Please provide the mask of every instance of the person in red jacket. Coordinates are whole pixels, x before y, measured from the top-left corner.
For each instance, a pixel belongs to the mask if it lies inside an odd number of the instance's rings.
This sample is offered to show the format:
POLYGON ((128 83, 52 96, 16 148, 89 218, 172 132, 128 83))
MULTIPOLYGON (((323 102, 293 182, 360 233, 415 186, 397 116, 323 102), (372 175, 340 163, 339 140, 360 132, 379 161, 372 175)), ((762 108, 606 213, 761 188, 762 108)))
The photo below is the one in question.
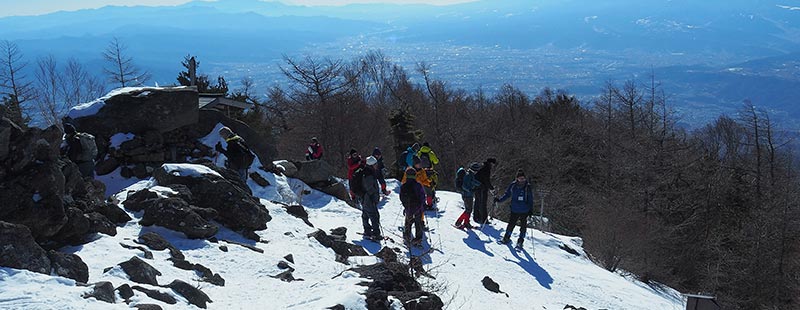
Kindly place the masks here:
MULTIPOLYGON (((348 167, 348 172, 347 177, 351 184, 354 171, 359 167, 362 161, 361 157, 355 149, 351 149, 348 154, 346 158, 346 162, 348 167)), ((351 188, 350 193, 351 200, 356 201, 356 196, 351 188)))
POLYGON ((305 156, 306 156, 306 160, 320 160, 323 154, 323 148, 316 137, 311 138, 311 142, 308 147, 305 156))

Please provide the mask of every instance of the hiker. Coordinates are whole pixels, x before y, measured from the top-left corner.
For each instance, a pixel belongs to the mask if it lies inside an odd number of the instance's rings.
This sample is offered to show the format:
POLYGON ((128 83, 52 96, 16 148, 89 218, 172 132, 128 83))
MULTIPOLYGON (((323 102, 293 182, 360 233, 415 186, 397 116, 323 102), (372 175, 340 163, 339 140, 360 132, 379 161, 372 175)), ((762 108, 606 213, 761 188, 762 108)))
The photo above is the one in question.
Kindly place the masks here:
POLYGON ((94 136, 90 134, 76 131, 74 125, 68 123, 64 124, 65 141, 65 145, 60 152, 77 165, 81 174, 85 178, 94 178, 95 160, 97 153, 97 149, 94 136))
MULTIPOLYGON (((480 163, 475 162, 468 167, 461 181, 461 186, 460 190, 463 202, 464 202, 465 210, 456 221, 455 226, 460 229, 473 227, 470 223, 470 216, 473 211, 473 205, 474 191, 480 187, 481 187, 481 183, 476 178, 475 173, 481 169, 483 165, 480 163)), ((455 183, 459 183, 458 179, 455 183)))
POLYGON ((491 170, 497 163, 496 159, 490 157, 483 163, 483 167, 475 173, 475 177, 481 184, 480 188, 475 193, 475 203, 473 217, 474 220, 479 223, 485 223, 488 218, 487 206, 489 193, 491 191, 493 196, 495 189, 491 182, 491 170))
POLYGON ((422 146, 419 150, 416 155, 420 158, 421 162, 423 168, 430 169, 434 169, 436 164, 437 166, 439 162, 438 156, 437 158, 436 154, 432 151, 428 142, 424 142, 422 146))
POLYGON ((356 201, 357 196, 355 194, 353 190, 352 182, 353 176, 354 171, 361 165, 362 159, 361 157, 355 149, 351 149, 348 154, 346 158, 346 163, 348 167, 348 173, 347 177, 349 182, 350 188, 350 194, 351 200, 356 201))
POLYGON ((405 223, 403 233, 404 241, 418 247, 422 243, 423 233, 423 220, 424 208, 423 203, 427 197, 421 184, 416 181, 417 171, 412 168, 408 168, 405 173, 407 181, 400 187, 400 199, 404 207, 405 223), (411 234, 411 227, 413 224, 415 228, 413 240, 411 234))
POLYGON ((225 167, 235 171, 243 181, 247 181, 248 170, 253 161, 255 156, 247 145, 244 139, 237 135, 228 127, 222 127, 218 132, 220 136, 227 142, 227 149, 223 148, 220 141, 215 146, 216 150, 226 156, 225 167))
POLYGON ((420 147, 419 143, 414 143, 413 145, 408 147, 398 158, 398 164, 401 172, 403 172, 409 167, 414 167, 414 163, 415 157, 418 161, 420 159, 416 155, 417 153, 421 147, 420 147))
POLYGON ((527 228, 527 220, 533 209, 534 198, 533 193, 532 186, 527 180, 523 170, 517 170, 515 181, 510 184, 502 197, 498 198, 494 198, 494 202, 501 202, 511 198, 511 213, 502 243, 507 245, 510 241, 511 234, 516 223, 519 222, 520 232, 516 247, 522 248, 527 228))
POLYGON ((381 186, 381 191, 384 196, 387 196, 391 193, 387 189, 385 178, 386 172, 385 173, 386 168, 382 157, 382 153, 379 147, 376 146, 373 150, 372 155, 378 162, 375 168, 375 172, 379 182, 381 186))
POLYGON ((306 160, 320 160, 323 154, 323 148, 316 137, 311 138, 311 142, 308 147, 305 156, 306 156, 306 160))
POLYGON ((375 174, 375 170, 377 166, 377 159, 372 156, 366 158, 363 166, 359 167, 354 173, 353 178, 361 178, 361 188, 356 191, 363 191, 360 198, 362 209, 362 222, 364 230, 364 237, 373 240, 383 240, 380 228, 380 218, 378 208, 378 204, 380 200, 380 196, 378 186, 378 181, 375 174))

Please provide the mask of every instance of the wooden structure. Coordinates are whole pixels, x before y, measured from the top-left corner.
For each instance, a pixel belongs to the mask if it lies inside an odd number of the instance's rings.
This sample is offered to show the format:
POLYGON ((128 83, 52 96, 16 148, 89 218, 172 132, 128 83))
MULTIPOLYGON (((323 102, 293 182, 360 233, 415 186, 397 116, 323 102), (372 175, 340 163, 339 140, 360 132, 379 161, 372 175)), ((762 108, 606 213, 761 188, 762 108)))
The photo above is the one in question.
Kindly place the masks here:
POLYGON ((687 299, 686 310, 721 310, 721 307, 713 296, 697 295, 686 294, 687 299))
POLYGON ((230 99, 225 97, 224 94, 208 93, 199 93, 198 102, 199 109, 212 109, 217 110, 223 113, 228 117, 231 117, 242 112, 246 109, 251 107, 251 104, 230 99))

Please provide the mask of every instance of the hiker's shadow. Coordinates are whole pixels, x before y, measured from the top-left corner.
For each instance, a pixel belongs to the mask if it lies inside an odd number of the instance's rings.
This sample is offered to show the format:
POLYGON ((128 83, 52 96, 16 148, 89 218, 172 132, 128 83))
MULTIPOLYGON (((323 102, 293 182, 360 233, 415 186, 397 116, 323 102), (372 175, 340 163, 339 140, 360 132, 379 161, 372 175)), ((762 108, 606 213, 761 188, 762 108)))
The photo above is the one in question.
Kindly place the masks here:
MULTIPOLYGON (((487 255, 487 256, 494 257, 495 255, 486 248, 486 244, 491 243, 491 239, 487 241, 482 240, 473 230, 466 230, 468 236, 464 238, 463 241, 468 247, 472 249, 477 250, 487 255)), ((494 229, 487 226, 484 230, 485 233, 490 234, 486 231, 492 230, 498 234, 500 232, 494 229)))
POLYGON ((517 257, 517 261, 512 260, 505 258, 506 261, 514 263, 521 267, 524 270, 534 277, 541 286, 547 289, 552 289, 551 285, 554 281, 551 275, 538 264, 529 254, 524 248, 521 252, 525 256, 524 258, 520 256, 520 252, 517 252, 510 243, 508 246, 509 250, 516 259, 517 257))

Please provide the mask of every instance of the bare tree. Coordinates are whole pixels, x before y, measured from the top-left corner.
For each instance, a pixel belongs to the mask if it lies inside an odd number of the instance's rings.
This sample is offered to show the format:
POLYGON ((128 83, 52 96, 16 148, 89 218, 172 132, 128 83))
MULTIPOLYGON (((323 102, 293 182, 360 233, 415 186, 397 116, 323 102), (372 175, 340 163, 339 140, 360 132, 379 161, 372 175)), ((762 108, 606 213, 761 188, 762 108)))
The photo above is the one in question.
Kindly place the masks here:
POLYGON ((134 65, 132 58, 125 54, 127 47, 115 37, 112 40, 102 55, 107 63, 107 67, 104 67, 104 73, 108 75, 110 82, 117 83, 122 87, 133 86, 140 86, 146 82, 150 76, 147 71, 143 71, 134 65))
POLYGON ((60 119, 68 109, 62 101, 64 90, 64 80, 58 69, 57 61, 53 55, 48 55, 37 60, 37 66, 35 72, 35 77, 37 93, 36 108, 42 119, 48 125, 58 125, 60 119))
POLYGON ((63 75, 64 83, 64 102, 67 107, 70 108, 82 103, 90 101, 102 96, 105 91, 105 86, 101 79, 87 71, 84 66, 76 58, 70 58, 67 62, 63 75))
POLYGON ((23 55, 17 44, 10 41, 0 41, 0 93, 12 120, 19 125, 24 125, 27 121, 25 116, 26 104, 35 97, 35 92, 32 86, 32 82, 27 80, 24 74, 24 70, 28 63, 23 60, 23 55))

